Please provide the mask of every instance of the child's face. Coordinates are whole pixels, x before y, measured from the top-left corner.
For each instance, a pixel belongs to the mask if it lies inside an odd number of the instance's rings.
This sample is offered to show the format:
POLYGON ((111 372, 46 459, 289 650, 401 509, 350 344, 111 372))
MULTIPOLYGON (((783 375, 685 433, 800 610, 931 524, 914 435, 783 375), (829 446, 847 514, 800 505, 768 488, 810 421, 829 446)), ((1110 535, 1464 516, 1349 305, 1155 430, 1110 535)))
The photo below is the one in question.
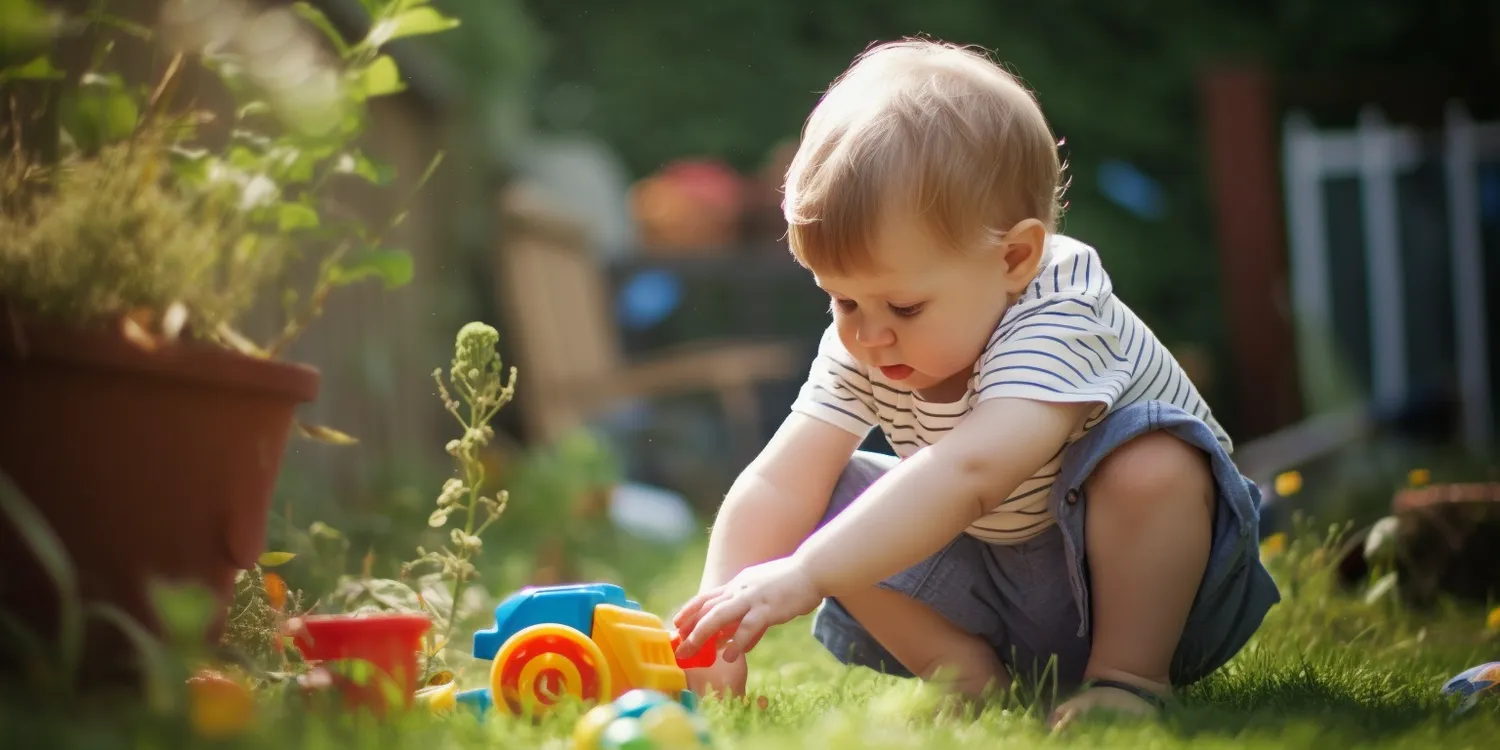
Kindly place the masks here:
POLYGON ((950 401, 962 395, 976 360, 980 356, 1013 295, 1021 293, 1037 270, 1045 236, 1040 224, 1024 222, 1008 234, 1005 246, 964 257, 943 249, 915 216, 891 216, 873 236, 870 251, 878 269, 836 276, 815 273, 816 282, 832 297, 832 310, 842 344, 858 361, 933 400, 950 401))

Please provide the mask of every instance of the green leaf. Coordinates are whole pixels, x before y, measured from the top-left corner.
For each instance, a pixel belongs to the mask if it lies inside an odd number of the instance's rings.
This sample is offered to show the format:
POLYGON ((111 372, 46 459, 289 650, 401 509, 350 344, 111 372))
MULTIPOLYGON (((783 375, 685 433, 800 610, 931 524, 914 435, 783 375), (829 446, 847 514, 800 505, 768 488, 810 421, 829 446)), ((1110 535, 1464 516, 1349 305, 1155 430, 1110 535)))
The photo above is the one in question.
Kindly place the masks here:
POLYGON ((303 228, 313 228, 319 226, 320 222, 319 216, 315 210, 305 205, 297 203, 282 203, 276 209, 279 230, 283 232, 288 232, 303 228))
POLYGON ((158 712, 165 713, 173 708, 175 692, 172 681, 172 662, 165 647, 137 621, 116 606, 105 603, 95 603, 88 606, 89 613, 113 625, 123 633, 139 653, 146 690, 147 703, 158 712))
POLYGON ((191 184, 202 184, 207 181, 208 171, 214 160, 206 149, 193 149, 181 147, 173 147, 168 150, 168 156, 174 173, 179 179, 191 184))
POLYGON ((0 470, 0 509, 39 562, 58 590, 60 603, 60 648, 63 654, 65 668, 71 675, 81 644, 83 615, 78 598, 78 586, 71 559, 60 539, 43 516, 4 472, 0 470))
POLYGON ((292 4, 293 11, 321 30, 334 45, 341 57, 345 56, 348 50, 348 44, 342 35, 321 10, 306 2, 299 1, 292 4))
POLYGON ((382 578, 347 578, 342 580, 328 598, 335 611, 351 614, 371 612, 395 612, 424 614, 420 596, 416 590, 402 581, 382 578))
POLYGON ((260 555, 256 564, 266 568, 276 567, 284 564, 290 561, 296 557, 296 553, 280 551, 268 551, 260 555))
POLYGON ((388 55, 382 54, 375 59, 362 73, 359 88, 367 98, 371 98, 400 92, 406 89, 400 78, 399 70, 393 58, 388 55))
POLYGON ((32 0, 0 0, 0 64, 7 64, 26 60, 45 51, 63 26, 43 3, 32 0))
POLYGON ((44 54, 25 64, 11 68, 0 70, 0 81, 21 80, 56 80, 64 77, 63 72, 54 67, 49 58, 44 54))
MULTIPOLYGON (((399 38, 437 33, 457 27, 461 23, 456 19, 447 17, 430 7, 418 7, 399 14, 387 23, 391 27, 383 33, 387 34, 381 44, 399 38)), ((371 37, 375 34, 375 29, 371 30, 371 37)))
POLYGON ((139 107, 116 77, 86 75, 79 87, 66 89, 59 102, 59 115, 61 123, 82 150, 91 151, 129 136, 135 129, 139 116, 139 107))
POLYGON ((389 166, 372 160, 362 152, 357 151, 340 156, 336 166, 336 171, 347 174, 355 174, 373 184, 378 185, 388 184, 395 176, 395 169, 389 166))
POLYGON ((150 597, 155 611, 171 643, 188 647, 199 645, 214 614, 217 603, 216 598, 207 589, 197 585, 172 585, 157 583, 150 585, 150 597))
POLYGON ((245 104, 238 109, 236 115, 237 119, 243 120, 252 116, 270 113, 272 110, 270 106, 267 102, 259 100, 254 100, 245 104))
POLYGON ((330 427, 297 422, 296 427, 298 434, 305 438, 336 445, 345 445, 354 444, 358 442, 355 438, 330 427))
POLYGON ((414 266, 412 256, 404 251, 387 249, 366 252, 359 255, 349 262, 331 270, 336 284, 343 285, 354 283, 373 276, 383 279, 387 289, 397 288, 410 283, 414 275, 414 266))

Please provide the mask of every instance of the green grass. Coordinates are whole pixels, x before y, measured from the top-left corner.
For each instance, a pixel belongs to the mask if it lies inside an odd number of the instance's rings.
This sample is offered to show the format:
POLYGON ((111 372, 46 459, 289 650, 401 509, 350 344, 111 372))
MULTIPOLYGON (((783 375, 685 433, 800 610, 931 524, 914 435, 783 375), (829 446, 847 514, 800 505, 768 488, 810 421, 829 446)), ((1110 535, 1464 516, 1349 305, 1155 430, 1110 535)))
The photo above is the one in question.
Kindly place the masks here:
MULTIPOLYGON (((1220 672, 1183 692, 1179 707, 1157 721, 1090 720, 1054 736, 1043 728, 1040 712, 1016 698, 1002 699, 973 716, 933 716, 939 697, 924 685, 839 666, 810 637, 806 620, 773 631, 751 657, 751 692, 767 696, 765 707, 711 701, 702 706, 720 748, 795 750, 802 748, 958 748, 962 747, 1237 748, 1341 750, 1345 748, 1493 748, 1500 737, 1500 700, 1491 700, 1458 720, 1451 718, 1454 702, 1440 695, 1440 686, 1453 674, 1479 663, 1500 659, 1500 640, 1486 633, 1483 612, 1450 609, 1439 615, 1415 615, 1386 599, 1372 603, 1331 592, 1317 539, 1308 539, 1270 560, 1286 596, 1245 651, 1220 672)), ((0 746, 23 748, 311 748, 315 750, 565 748, 576 706, 537 726, 495 716, 481 722, 466 714, 441 718, 415 716, 384 725, 343 716, 329 719, 310 714, 287 696, 262 696, 258 719, 246 734, 216 743, 193 737, 183 713, 156 714, 137 706, 87 709, 6 702, 0 715, 0 746)), ((699 555, 693 554, 631 591, 650 609, 665 614, 691 591, 699 555)))

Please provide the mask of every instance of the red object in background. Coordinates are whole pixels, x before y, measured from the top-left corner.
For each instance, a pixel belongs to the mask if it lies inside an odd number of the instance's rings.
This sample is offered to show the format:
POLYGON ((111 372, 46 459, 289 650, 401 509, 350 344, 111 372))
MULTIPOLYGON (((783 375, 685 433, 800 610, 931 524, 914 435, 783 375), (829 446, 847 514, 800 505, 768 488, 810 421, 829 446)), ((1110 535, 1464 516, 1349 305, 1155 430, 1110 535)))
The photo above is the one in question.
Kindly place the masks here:
POLYGON ((1302 417, 1294 330, 1286 297, 1289 286, 1282 201, 1276 99, 1270 72, 1252 67, 1209 69, 1200 74, 1199 86, 1205 137, 1207 141, 1223 299, 1234 368, 1234 410, 1240 439, 1255 438, 1291 424, 1302 417))
MULTIPOLYGON (((711 666, 716 662, 718 648, 719 634, 710 637, 694 655, 686 658, 677 657, 676 662, 681 669, 704 668, 711 666)), ((680 631, 673 634, 670 643, 671 648, 675 652, 682 642, 682 634, 680 631)))
MULTIPOLYGON (((366 661, 393 680, 407 708, 411 706, 417 685, 417 655, 421 648, 421 637, 432 624, 427 617, 419 615, 391 614, 366 616, 332 615, 303 617, 289 624, 294 644, 308 661, 328 661, 354 659, 366 661)), ((388 704, 378 678, 365 685, 350 685, 345 678, 331 674, 326 675, 342 693, 349 708, 367 707, 381 715, 388 704)))
POLYGON ((670 163, 658 172, 658 176, 681 188, 690 199, 700 206, 716 211, 730 213, 738 211, 741 206, 745 189, 743 178, 735 171, 721 162, 712 160, 683 160, 670 163))
POLYGON ((647 248, 659 254, 702 253, 711 252, 738 241, 740 219, 745 209, 747 188, 745 179, 727 165, 715 160, 680 160, 671 163, 635 184, 630 191, 633 216, 639 224, 642 241, 647 248))

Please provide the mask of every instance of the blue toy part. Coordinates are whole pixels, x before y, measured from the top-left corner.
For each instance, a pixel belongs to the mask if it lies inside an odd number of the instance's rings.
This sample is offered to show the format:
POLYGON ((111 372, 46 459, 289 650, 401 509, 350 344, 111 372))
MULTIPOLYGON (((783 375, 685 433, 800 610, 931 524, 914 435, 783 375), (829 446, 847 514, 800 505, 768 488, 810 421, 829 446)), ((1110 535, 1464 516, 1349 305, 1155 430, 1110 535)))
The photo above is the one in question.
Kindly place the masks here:
POLYGON ((636 610, 642 609, 640 604, 627 598, 624 589, 617 584, 594 583, 541 587, 529 587, 521 589, 504 600, 495 608, 495 623, 492 628, 478 631, 474 634, 473 657, 492 661, 506 640, 520 630, 539 624, 556 624, 568 626, 592 638, 593 611, 599 604, 608 604, 636 610))
POLYGON ((1446 695, 1454 694, 1468 696, 1493 690, 1500 689, 1500 662, 1491 662, 1474 667, 1455 676, 1445 685, 1442 692, 1446 695))
POLYGON ((455 696, 457 702, 473 709, 482 716, 492 708, 493 704, 492 696, 488 688, 477 688, 459 692, 455 696))
POLYGON ((1474 707, 1480 699, 1491 695, 1500 696, 1500 662, 1491 662, 1468 669, 1449 680, 1442 689, 1443 695, 1456 695, 1464 697, 1456 713, 1462 713, 1474 707))

